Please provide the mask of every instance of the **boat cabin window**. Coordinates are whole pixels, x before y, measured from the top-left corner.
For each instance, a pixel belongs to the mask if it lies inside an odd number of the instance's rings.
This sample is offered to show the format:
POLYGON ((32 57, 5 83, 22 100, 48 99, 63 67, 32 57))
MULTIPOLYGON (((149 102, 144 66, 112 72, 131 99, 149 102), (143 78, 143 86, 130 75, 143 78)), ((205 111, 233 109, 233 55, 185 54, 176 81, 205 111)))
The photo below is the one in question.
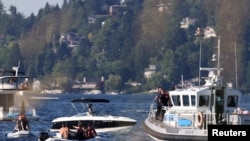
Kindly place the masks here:
POLYGON ((228 96, 228 100, 227 105, 229 107, 237 107, 237 106, 238 102, 237 104, 238 98, 238 96, 228 96))
POLYGON ((207 95, 203 95, 199 97, 199 106, 202 107, 207 107, 209 103, 209 96, 207 95))
POLYGON ((172 95, 173 104, 176 106, 180 106, 180 95, 172 95))
POLYGON ((196 97, 194 95, 191 95, 191 106, 195 106, 197 104, 195 103, 196 97))
POLYGON ((184 95, 182 96, 183 102, 183 106, 189 106, 190 105, 189 102, 189 96, 188 95, 184 95))

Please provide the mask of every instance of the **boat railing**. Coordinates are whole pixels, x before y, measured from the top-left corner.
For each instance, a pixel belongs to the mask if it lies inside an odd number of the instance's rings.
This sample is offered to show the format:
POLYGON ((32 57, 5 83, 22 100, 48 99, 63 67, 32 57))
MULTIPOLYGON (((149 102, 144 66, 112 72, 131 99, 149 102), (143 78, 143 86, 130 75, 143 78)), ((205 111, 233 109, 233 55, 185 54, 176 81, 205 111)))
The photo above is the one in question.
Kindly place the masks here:
POLYGON ((154 102, 152 102, 150 106, 149 113, 149 115, 147 116, 152 117, 154 114, 154 109, 155 111, 154 106, 154 102))
MULTIPOLYGON (((208 129, 208 125, 215 124, 216 122, 216 118, 215 120, 216 113, 203 113, 203 121, 202 119, 203 122, 200 128, 203 129, 208 129)), ((195 121, 198 122, 199 122, 199 120, 198 119, 195 121)), ((196 117, 197 119, 199 117, 197 115, 196 117)), ((199 123, 196 124, 199 125, 199 123)))
POLYGON ((242 114, 227 114, 227 119, 228 123, 226 124, 235 125, 239 125, 237 124, 241 125, 242 124, 242 120, 241 115, 244 115, 242 114))

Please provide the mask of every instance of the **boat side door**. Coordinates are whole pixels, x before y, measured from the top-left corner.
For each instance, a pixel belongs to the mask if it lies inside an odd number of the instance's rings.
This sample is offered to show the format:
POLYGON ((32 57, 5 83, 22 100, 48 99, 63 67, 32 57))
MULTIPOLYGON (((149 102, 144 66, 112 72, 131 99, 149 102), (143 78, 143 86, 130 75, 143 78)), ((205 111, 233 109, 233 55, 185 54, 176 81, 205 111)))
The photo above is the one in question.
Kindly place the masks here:
POLYGON ((222 121, 223 117, 224 109, 224 98, 225 100, 224 94, 225 92, 223 88, 221 89, 215 89, 215 98, 214 96, 215 100, 214 98, 215 106, 215 112, 216 124, 218 124, 222 121))

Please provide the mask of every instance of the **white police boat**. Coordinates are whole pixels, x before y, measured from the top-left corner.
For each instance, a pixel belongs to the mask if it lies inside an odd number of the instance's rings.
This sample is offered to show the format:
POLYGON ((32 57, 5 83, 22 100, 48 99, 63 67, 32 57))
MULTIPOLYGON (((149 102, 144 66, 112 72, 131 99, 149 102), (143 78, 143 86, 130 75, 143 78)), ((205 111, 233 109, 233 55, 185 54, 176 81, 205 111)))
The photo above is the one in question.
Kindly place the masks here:
POLYGON ((153 102, 150 107, 149 113, 143 123, 143 128, 146 133, 151 137, 159 140, 192 141, 207 141, 209 134, 209 126, 212 125, 217 125, 227 127, 231 127, 231 125, 250 125, 250 114, 248 109, 240 108, 241 102, 242 93, 236 89, 226 85, 223 85, 222 82, 221 71, 224 70, 220 67, 219 42, 218 43, 218 51, 217 68, 201 68, 200 66, 200 71, 207 71, 208 75, 205 79, 204 85, 200 85, 196 86, 192 85, 189 87, 182 88, 178 88, 174 90, 170 90, 169 93, 172 106, 168 107, 162 107, 162 120, 157 120, 155 115, 156 115, 155 103, 153 102))

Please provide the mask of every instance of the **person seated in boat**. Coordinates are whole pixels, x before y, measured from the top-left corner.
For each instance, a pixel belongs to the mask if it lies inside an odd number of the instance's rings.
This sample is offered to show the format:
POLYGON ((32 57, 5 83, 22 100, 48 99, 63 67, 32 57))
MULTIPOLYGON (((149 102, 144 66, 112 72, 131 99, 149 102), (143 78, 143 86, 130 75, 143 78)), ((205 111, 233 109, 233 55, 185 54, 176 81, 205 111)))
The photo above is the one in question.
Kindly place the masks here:
POLYGON ((88 124, 87 131, 87 137, 90 138, 94 138, 97 134, 93 126, 91 125, 93 124, 88 124))
POLYGON ((16 83, 16 78, 13 78, 13 77, 9 79, 8 83, 16 83))

